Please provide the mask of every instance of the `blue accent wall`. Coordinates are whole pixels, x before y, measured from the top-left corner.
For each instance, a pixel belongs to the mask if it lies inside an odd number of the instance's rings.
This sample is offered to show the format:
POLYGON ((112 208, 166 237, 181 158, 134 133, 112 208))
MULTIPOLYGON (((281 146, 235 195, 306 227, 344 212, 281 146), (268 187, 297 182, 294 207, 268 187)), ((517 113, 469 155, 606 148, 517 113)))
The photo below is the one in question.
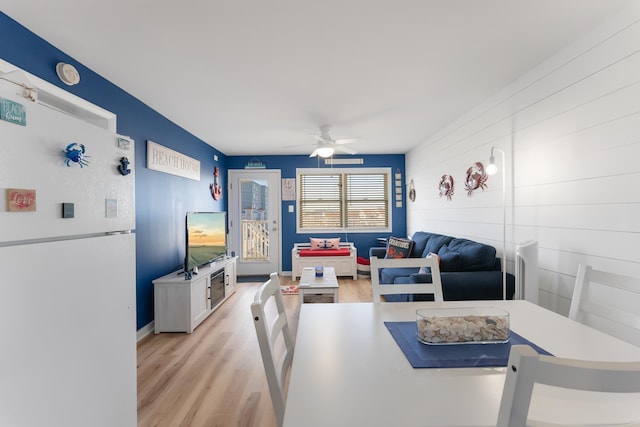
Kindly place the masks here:
MULTIPOLYGON (((403 202, 401 208, 396 208, 394 201, 392 212, 393 227, 391 233, 349 233, 348 235, 332 233, 319 233, 309 234, 297 233, 296 224, 295 201, 283 201, 281 206, 282 216, 281 228, 282 232, 282 271, 291 271, 292 266, 291 251, 294 243, 308 242, 309 237, 341 237, 341 241, 347 241, 354 242, 358 252, 358 256, 368 258, 369 247, 378 245, 377 238, 391 235, 400 236, 406 236, 406 198, 405 171, 405 154, 385 155, 357 155, 353 156, 336 156, 336 158, 346 158, 355 157, 364 159, 363 165, 335 165, 334 168, 367 168, 390 167, 393 175, 398 169, 402 175, 403 189, 403 202), (288 209, 290 205, 294 206, 294 213, 289 213, 288 209)), ((281 171, 281 178, 296 178, 296 168, 319 168, 328 169, 332 167, 324 165, 324 161, 304 155, 297 155, 293 156, 231 156, 227 158, 227 169, 243 169, 248 162, 257 158, 269 169, 277 169, 281 171)))
MULTIPOLYGON (((185 212, 190 211, 227 211, 227 195, 217 202, 211 197, 209 186, 213 181, 213 167, 220 167, 219 184, 226 190, 227 168, 241 169, 254 157, 226 156, 171 121, 38 36, 0 12, 0 58, 36 76, 118 115, 117 132, 135 139, 136 209, 136 263, 137 329, 141 328, 153 321, 153 289, 152 280, 180 268, 183 263, 185 239, 185 212), (201 181, 195 181, 146 169, 146 143, 147 139, 199 160, 201 164, 201 181), (81 76, 80 84, 66 87, 57 77, 55 67, 58 62, 70 63, 77 68, 81 76), (218 155, 218 161, 214 163, 213 156, 218 155)), ((307 156, 266 156, 260 158, 269 169, 280 169, 282 178, 295 178, 295 168, 319 167, 318 161, 307 156)), ((295 214, 288 213, 288 206, 295 202, 283 202, 282 243, 283 271, 291 270, 290 250, 295 242, 306 241, 309 235, 295 234, 295 214)), ((364 167, 391 167, 393 172, 399 168, 404 179, 404 155, 357 155, 364 158, 364 167)), ((359 256, 367 256, 369 247, 377 244, 376 238, 379 234, 349 234, 349 240, 355 242, 359 256)), ((404 236, 406 232, 406 193, 402 208, 393 208, 393 235, 404 236)))
POLYGON ((131 137, 135 140, 136 206, 136 265, 137 329, 141 328, 153 321, 153 289, 152 280, 179 268, 183 264, 185 239, 185 212, 190 211, 226 211, 226 195, 220 201, 213 201, 208 187, 213 180, 213 168, 216 164, 220 169, 219 184, 226 188, 226 168, 224 155, 169 120, 120 88, 100 76, 60 50, 28 30, 4 14, 0 13, 0 58, 109 111, 117 114, 117 133, 131 137), (195 181, 146 169, 146 140, 150 140, 199 160, 201 164, 201 181, 195 181), (55 67, 58 62, 70 63, 77 68, 81 76, 81 82, 74 86, 65 86, 57 77, 55 67), (214 163, 213 158, 214 154, 219 156, 219 161, 214 163))

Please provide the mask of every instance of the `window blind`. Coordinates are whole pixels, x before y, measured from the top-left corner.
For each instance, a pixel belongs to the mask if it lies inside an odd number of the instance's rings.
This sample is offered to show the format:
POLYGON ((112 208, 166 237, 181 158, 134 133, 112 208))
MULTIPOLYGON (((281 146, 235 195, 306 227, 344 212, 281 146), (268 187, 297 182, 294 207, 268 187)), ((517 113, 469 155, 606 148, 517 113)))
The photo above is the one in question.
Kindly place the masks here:
POLYGON ((370 172, 364 169, 348 170, 333 169, 329 171, 323 171, 303 172, 298 174, 298 227, 301 231, 308 230, 359 230, 388 229, 390 225, 390 203, 389 186, 390 172, 370 172))

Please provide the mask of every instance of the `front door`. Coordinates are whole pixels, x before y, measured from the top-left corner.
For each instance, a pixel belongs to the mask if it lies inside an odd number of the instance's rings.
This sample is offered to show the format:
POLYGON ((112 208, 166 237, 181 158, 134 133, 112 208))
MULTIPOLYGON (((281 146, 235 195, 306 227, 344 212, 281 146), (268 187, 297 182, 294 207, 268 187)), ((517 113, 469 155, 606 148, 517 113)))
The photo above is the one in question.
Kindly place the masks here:
POLYGON ((271 273, 280 271, 280 243, 281 239, 280 222, 281 215, 280 174, 280 170, 266 170, 229 170, 229 230, 230 250, 238 257, 237 264, 237 272, 238 276, 249 275, 267 275, 271 273))

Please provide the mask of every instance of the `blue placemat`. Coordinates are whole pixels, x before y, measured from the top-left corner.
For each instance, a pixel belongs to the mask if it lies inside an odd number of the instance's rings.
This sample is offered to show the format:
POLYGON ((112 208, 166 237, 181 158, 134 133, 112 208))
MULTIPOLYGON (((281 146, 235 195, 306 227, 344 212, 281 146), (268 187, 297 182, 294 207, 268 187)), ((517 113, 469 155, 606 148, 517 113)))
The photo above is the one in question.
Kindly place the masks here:
POLYGON ((464 367, 502 367, 507 366, 510 350, 512 345, 526 344, 532 346, 539 354, 551 355, 550 353, 529 341, 511 330, 508 343, 490 344, 431 345, 424 344, 417 341, 416 322, 383 322, 411 364, 415 368, 441 368, 464 367))

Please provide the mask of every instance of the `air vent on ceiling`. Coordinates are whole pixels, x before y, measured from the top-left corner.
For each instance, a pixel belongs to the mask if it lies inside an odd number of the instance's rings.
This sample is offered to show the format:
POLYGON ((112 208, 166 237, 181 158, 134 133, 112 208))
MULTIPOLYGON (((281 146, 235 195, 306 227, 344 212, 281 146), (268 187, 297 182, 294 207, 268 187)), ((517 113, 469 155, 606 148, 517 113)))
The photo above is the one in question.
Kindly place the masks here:
POLYGON ((364 160, 361 158, 350 158, 338 159, 329 158, 325 159, 325 164, 328 165, 360 165, 364 164, 364 160))

